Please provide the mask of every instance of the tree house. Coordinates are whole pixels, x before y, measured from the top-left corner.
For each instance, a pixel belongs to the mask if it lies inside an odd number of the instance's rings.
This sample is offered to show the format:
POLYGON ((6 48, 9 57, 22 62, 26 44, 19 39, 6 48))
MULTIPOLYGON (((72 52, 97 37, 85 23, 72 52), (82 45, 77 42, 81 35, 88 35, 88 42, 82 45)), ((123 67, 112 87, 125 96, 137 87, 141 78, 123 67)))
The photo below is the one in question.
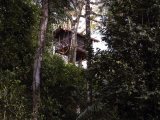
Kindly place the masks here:
MULTIPOLYGON (((69 56, 69 51, 71 42, 72 32, 71 30, 65 30, 61 28, 57 29, 54 33, 54 38, 56 39, 55 48, 55 52, 66 56, 69 56)), ((86 54, 85 43, 85 39, 86 41, 85 35, 78 33, 77 34, 77 42, 76 61, 81 61, 86 59, 86 54)), ((99 42, 98 40, 92 38, 90 39, 94 42, 99 42)))

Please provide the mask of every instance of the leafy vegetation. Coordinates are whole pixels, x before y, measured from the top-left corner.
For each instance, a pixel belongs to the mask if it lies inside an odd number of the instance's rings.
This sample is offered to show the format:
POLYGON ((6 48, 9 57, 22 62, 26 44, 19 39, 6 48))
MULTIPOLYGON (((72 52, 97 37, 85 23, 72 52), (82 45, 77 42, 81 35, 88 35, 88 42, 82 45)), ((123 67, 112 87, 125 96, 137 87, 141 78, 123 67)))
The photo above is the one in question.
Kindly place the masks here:
POLYGON ((56 56, 46 55, 43 61, 44 65, 42 69, 42 81, 43 79, 42 86, 41 96, 42 95, 42 114, 43 119, 53 119, 62 120, 60 119, 66 120, 70 119, 71 120, 75 120, 77 116, 76 110, 78 104, 79 106, 83 99, 83 94, 85 86, 84 87, 85 83, 83 75, 83 70, 71 64, 66 65, 63 60, 58 56, 56 56))
POLYGON ((159 9, 160 2, 155 0, 151 1, 136 1, 132 0, 128 1, 121 1, 113 0, 109 1, 108 12, 108 22, 106 22, 105 27, 102 31, 103 35, 104 35, 103 40, 107 42, 108 50, 97 53, 95 60, 96 82, 98 79, 100 88, 99 91, 101 100, 110 111, 114 111, 116 108, 117 115, 117 119, 124 120, 157 120, 160 118, 159 113, 160 107, 159 103, 160 101, 159 97, 160 89, 159 69, 160 61, 159 57, 160 53, 159 48, 160 47, 159 40, 159 17, 160 7, 159 9))
POLYGON ((21 81, 16 79, 16 74, 13 72, 8 71, 4 71, 0 73, 0 107, 0 119, 4 120, 9 119, 21 119, 25 118, 26 119, 31 117, 30 115, 29 106, 31 106, 31 102, 28 98, 26 94, 27 94, 27 90, 26 85, 23 85, 21 81))
MULTIPOLYGON (((70 63, 65 63, 60 55, 53 55, 52 50, 52 42, 54 41, 53 32, 56 28, 64 23, 71 18, 75 10, 81 8, 76 8, 76 4, 85 5, 83 1, 79 0, 72 1, 54 0, 49 0, 48 3, 49 16, 48 29, 44 38, 46 42, 42 46, 38 46, 38 41, 39 25, 42 18, 41 10, 42 6, 41 1, 35 2, 31 0, 0 0, 0 85, 0 120, 28 120, 33 119, 33 98, 32 94, 33 70, 33 64, 35 59, 36 48, 38 47, 43 48, 42 52, 39 57, 41 62, 40 73, 40 99, 37 115, 38 113, 38 120, 92 120, 160 120, 160 114, 160 43, 160 0, 138 0, 127 0, 123 1, 117 0, 98 1, 97 3, 103 4, 99 11, 104 13, 101 15, 103 19, 103 25, 99 24, 102 35, 102 39, 106 44, 106 50, 99 50, 93 55, 92 49, 89 54, 92 56, 87 56, 90 63, 88 69, 80 68, 70 63), (88 96, 93 99, 88 105, 88 96), (87 83, 90 79, 90 86, 89 90, 87 83)), ((90 32, 89 28, 86 33, 89 40, 90 38, 90 32)), ((87 47, 91 48, 93 44, 89 43, 87 47)), ((87 0, 89 4, 96 4, 95 3, 87 0)), ((92 11, 88 11, 87 15, 92 14, 92 11)))

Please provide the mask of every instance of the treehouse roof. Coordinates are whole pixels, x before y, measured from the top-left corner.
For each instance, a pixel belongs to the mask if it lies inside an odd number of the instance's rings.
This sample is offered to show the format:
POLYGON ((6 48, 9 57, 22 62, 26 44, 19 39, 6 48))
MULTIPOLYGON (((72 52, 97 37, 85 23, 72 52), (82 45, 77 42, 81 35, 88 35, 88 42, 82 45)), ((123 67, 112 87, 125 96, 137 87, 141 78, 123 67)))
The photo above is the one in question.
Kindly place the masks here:
MULTIPOLYGON (((54 35, 55 38, 59 38, 60 35, 67 34, 71 35, 72 31, 68 29, 58 28, 60 29, 58 29, 54 32, 55 36, 54 35)), ((77 37, 81 37, 84 41, 86 38, 85 39, 86 36, 85 35, 81 33, 77 33, 77 37)), ((100 41, 94 38, 92 38, 90 39, 94 42, 98 42, 100 41)))

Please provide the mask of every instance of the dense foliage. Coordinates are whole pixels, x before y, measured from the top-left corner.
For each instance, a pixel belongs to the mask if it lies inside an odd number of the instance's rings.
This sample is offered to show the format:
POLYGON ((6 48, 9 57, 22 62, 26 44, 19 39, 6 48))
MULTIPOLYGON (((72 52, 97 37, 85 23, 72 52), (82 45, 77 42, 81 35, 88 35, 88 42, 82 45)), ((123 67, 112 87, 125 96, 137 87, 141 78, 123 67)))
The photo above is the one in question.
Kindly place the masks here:
POLYGON ((31 92, 30 88, 32 79, 32 65, 34 50, 34 45, 35 47, 34 41, 36 41, 36 37, 35 36, 36 32, 34 31, 37 25, 37 20, 36 22, 37 14, 36 16, 37 11, 37 7, 36 6, 31 4, 28 0, 20 1, 22 0, 17 0, 15 1, 11 0, 3 1, 5 0, 0 0, 0 55, 0 100, 1 106, 0 119, 17 119, 30 118, 32 106, 30 93, 29 95, 28 92, 31 92))
POLYGON ((115 115, 119 115, 115 119, 126 120, 156 120, 160 119, 159 112, 160 114, 160 49, 160 30, 159 26, 160 22, 160 2, 157 0, 145 0, 147 1, 139 0, 140 1, 133 0, 123 1, 113 0, 111 1, 109 0, 107 8, 108 10, 108 18, 104 28, 102 32, 104 36, 103 39, 107 43, 108 49, 107 51, 103 51, 97 54, 95 58, 95 66, 93 66, 96 70, 96 80, 99 81, 99 91, 101 99, 101 102, 105 104, 109 111, 114 111, 115 115))
POLYGON ((20 79, 26 81, 24 82, 29 81, 28 76, 29 75, 31 70, 32 70, 32 66, 31 66, 33 58, 34 50, 34 45, 35 47, 34 41, 36 41, 36 37, 35 36, 36 32, 34 31, 36 27, 37 22, 36 21, 37 17, 36 13, 37 9, 35 5, 30 4, 27 0, 22 1, 20 0, 15 1, 11 0, 6 0, 8 1, 1 0, 0 3, 0 14, 1 12, 0 19, 0 56, 1 54, 0 61, 0 70, 8 70, 13 71, 16 73, 17 79, 20 79))
MULTIPOLYGON (((79 68, 72 64, 66 64, 60 56, 56 55, 52 55, 53 46, 51 46, 51 42, 54 42, 53 31, 63 22, 72 17, 70 14, 75 8, 71 5, 69 0, 49 0, 49 19, 45 45, 42 58, 40 94, 39 120, 48 120, 52 119, 59 120, 79 120, 83 119, 88 120, 159 120, 160 118, 160 39, 160 0, 106 0, 104 5, 107 17, 106 16, 101 30, 103 37, 103 41, 105 41, 107 50, 99 51, 93 56, 93 60, 88 69, 79 68), (94 94, 90 94, 93 99, 93 104, 88 107, 87 100, 87 79, 92 79, 93 81, 91 89, 94 94)), ((31 0, 0 0, 0 84, 0 119, 5 120, 19 120, 32 119, 32 95, 33 65, 37 44, 37 40, 41 15, 40 12, 41 6, 41 2, 36 3, 31 0)), ((72 4, 77 4, 74 0, 72 4)))
POLYGON ((43 119, 47 119, 66 120, 70 119, 71 120, 75 120, 77 116, 76 110, 78 106, 76 105, 82 105, 83 103, 85 83, 83 75, 83 70, 71 64, 64 64, 64 62, 59 56, 47 55, 46 55, 43 61, 42 76, 42 92, 41 90, 42 104, 41 115, 43 119))
POLYGON ((28 97, 27 95, 28 89, 27 90, 26 85, 22 84, 22 82, 21 81, 16 79, 16 74, 14 72, 6 71, 4 72, 0 72, 0 109, 0 119, 4 120, 9 119, 9 120, 13 119, 18 120, 16 119, 20 120, 24 118, 29 119, 31 114, 30 112, 31 108, 31 102, 28 97))

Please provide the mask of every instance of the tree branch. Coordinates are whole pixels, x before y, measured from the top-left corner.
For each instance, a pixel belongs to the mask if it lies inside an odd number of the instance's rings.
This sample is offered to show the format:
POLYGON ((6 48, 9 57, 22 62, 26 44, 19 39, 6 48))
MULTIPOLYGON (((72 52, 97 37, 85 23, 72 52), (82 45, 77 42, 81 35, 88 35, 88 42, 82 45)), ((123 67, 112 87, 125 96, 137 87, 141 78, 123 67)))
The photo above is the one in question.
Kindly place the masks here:
POLYGON ((91 11, 92 16, 93 15, 102 17, 103 15, 95 13, 96 12, 91 11))
MULTIPOLYGON (((102 21, 98 21, 94 19, 89 18, 91 19, 89 20, 102 24, 103 22, 102 21)), ((80 15, 80 17, 85 18, 85 16, 84 15, 80 15)))
POLYGON ((90 4, 94 5, 101 4, 105 2, 105 0, 102 0, 98 2, 90 2, 90 4))

